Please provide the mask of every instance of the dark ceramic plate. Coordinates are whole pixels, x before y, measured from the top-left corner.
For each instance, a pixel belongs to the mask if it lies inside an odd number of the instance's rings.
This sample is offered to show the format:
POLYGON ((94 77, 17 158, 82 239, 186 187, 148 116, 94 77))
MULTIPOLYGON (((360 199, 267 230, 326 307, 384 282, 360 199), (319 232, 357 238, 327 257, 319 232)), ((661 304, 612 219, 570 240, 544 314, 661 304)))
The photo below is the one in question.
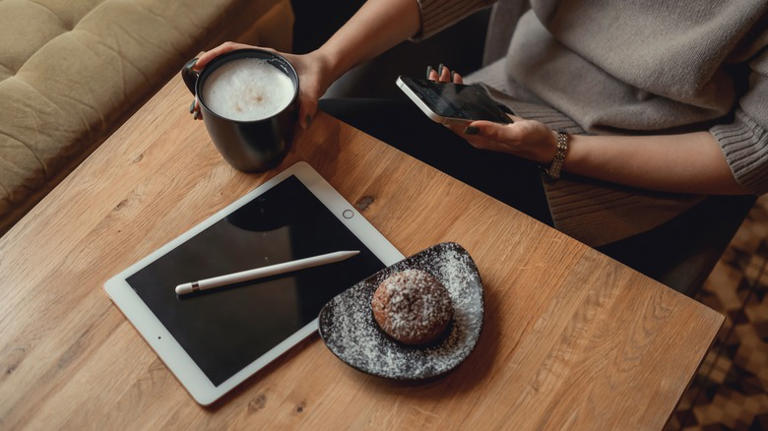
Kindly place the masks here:
POLYGON ((416 254, 380 271, 336 296, 319 313, 319 333, 326 345, 336 356, 349 365, 363 372, 382 377, 403 380, 418 380, 438 376, 452 370, 466 358, 474 348, 481 332, 484 312, 483 289, 476 266, 467 251, 456 243, 441 243, 416 254), (414 268, 430 272, 448 289, 454 308, 454 319, 447 335, 435 344, 424 347, 415 347, 402 344, 388 337, 379 327, 373 318, 370 303, 374 292, 380 283, 391 274, 408 268, 414 268))

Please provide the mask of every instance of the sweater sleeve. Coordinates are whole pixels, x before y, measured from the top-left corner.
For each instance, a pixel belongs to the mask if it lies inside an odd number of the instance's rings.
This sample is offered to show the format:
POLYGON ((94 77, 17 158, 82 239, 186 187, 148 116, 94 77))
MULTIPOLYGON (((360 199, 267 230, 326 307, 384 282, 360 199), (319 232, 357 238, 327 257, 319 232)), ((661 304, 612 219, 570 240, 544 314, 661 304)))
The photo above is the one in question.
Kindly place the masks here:
POLYGON ((463 18, 481 9, 489 6, 497 0, 417 0, 420 11, 421 27, 419 32, 411 39, 416 41, 425 39, 446 28, 457 22, 463 18))
POLYGON ((734 114, 733 123, 715 125, 710 130, 719 143, 728 163, 737 182, 755 194, 761 194, 768 193, 768 46, 763 46, 762 50, 752 59, 747 63, 749 67, 749 86, 747 91, 740 99, 734 114))

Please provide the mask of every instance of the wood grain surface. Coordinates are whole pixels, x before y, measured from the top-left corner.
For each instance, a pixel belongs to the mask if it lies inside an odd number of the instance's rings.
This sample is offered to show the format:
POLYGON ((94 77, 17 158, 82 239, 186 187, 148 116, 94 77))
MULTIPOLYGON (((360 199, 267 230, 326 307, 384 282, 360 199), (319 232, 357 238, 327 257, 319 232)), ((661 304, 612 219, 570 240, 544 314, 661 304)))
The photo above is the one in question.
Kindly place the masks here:
POLYGON ((722 316, 501 203, 328 116, 319 114, 310 130, 300 135, 282 167, 305 159, 351 202, 404 254, 409 255, 441 241, 457 241, 474 257, 484 282, 487 308, 483 333, 474 353, 446 377, 420 384, 398 383, 367 376, 336 360, 315 334, 209 408, 198 406, 101 289, 105 280, 214 213, 280 170, 260 175, 238 173, 223 161, 211 143, 202 122, 193 122, 186 111, 191 97, 179 79, 174 79, 0 240, 0 429, 416 429, 661 429, 723 322, 722 316))

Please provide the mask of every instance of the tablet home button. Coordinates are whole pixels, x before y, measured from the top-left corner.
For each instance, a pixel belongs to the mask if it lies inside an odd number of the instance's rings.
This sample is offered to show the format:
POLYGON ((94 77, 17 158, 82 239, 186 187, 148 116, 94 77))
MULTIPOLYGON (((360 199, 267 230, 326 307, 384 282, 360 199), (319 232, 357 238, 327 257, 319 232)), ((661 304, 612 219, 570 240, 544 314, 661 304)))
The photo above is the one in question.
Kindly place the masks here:
POLYGON ((342 212, 342 216, 346 219, 350 219, 354 216, 354 212, 350 209, 347 209, 342 212))

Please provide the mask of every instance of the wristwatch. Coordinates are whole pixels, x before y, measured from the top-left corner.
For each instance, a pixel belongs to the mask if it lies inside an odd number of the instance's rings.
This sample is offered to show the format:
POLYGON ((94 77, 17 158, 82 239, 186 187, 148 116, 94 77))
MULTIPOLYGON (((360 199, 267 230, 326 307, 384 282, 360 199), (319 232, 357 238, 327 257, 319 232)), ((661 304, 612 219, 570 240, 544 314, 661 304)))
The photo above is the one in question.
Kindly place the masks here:
POLYGON ((569 146, 569 138, 567 133, 563 130, 557 130, 557 146, 555 155, 549 167, 544 169, 545 174, 552 180, 556 180, 560 178, 561 171, 569 146))

